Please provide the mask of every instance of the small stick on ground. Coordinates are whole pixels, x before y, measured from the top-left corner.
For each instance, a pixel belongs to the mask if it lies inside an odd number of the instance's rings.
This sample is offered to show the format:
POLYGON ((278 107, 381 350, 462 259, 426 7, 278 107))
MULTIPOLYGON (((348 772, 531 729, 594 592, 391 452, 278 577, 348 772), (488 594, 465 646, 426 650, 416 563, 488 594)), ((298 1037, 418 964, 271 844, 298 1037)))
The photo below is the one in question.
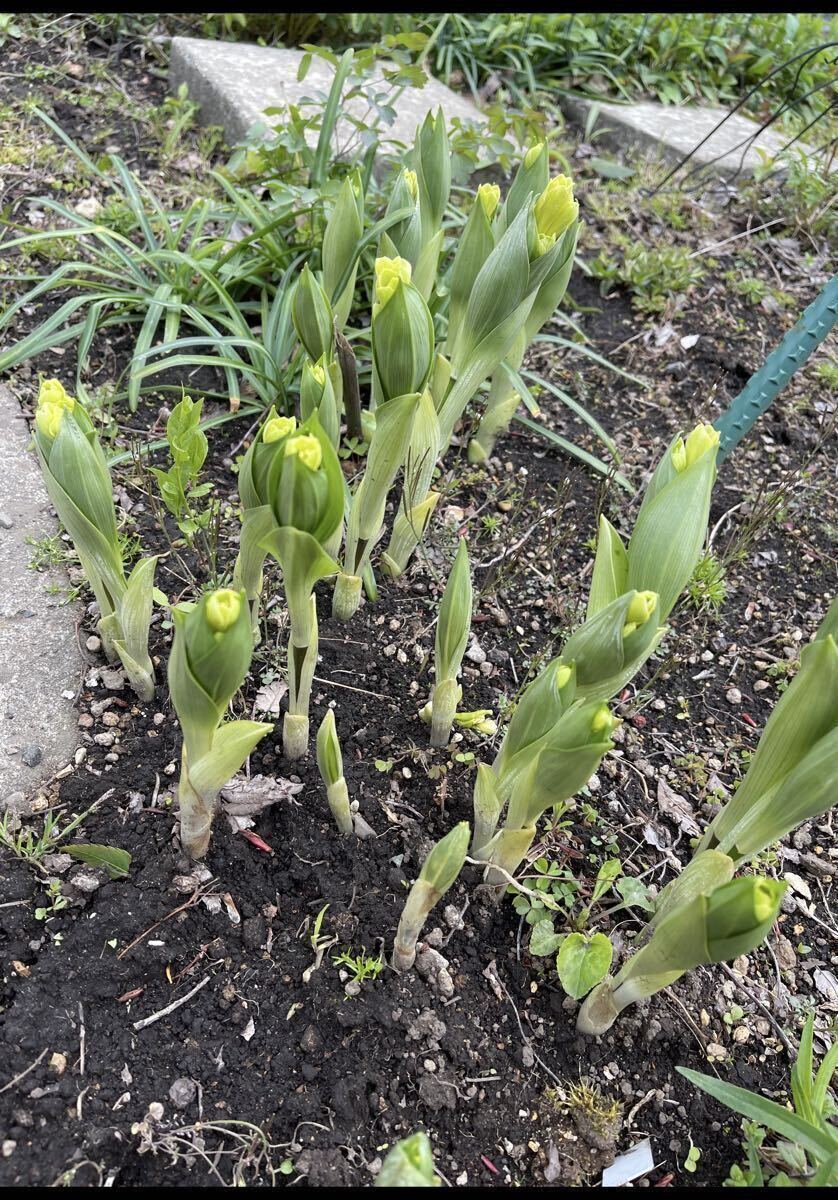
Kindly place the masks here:
POLYGON ((183 904, 173 910, 139 935, 127 946, 117 954, 117 958, 121 959, 149 934, 162 924, 186 909, 194 905, 202 895, 207 893, 202 892, 200 888, 197 888, 190 898, 183 904))
POLYGON ((82 1077, 85 1073, 86 1030, 85 1027, 83 1009, 81 1001, 78 1004, 79 1026, 79 1071, 82 1077))
POLYGON ((164 1008, 149 1016, 133 1023, 133 1029, 139 1030, 149 1026, 177 1009, 187 1002, 211 980, 212 976, 205 976, 196 986, 183 996, 164 1008))
POLYGON ((50 1047, 46 1047, 32 1064, 16 1076, 0 1089, 0 1094, 2 1094, 24 1079, 29 1073, 37 1067, 47 1053, 50 1047))

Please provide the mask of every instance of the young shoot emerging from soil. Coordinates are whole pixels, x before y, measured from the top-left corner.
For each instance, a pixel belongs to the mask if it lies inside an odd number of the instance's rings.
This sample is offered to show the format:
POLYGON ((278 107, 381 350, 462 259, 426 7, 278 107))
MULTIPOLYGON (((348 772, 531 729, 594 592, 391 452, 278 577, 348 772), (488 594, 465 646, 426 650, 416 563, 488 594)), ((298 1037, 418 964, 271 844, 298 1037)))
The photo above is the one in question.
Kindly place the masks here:
POLYGON ((468 822, 460 823, 433 847, 409 893, 397 929, 392 958, 392 967, 398 972, 405 972, 413 966, 416 955, 416 943, 431 910, 454 883, 464 864, 468 849, 470 833, 468 822))
POLYGON ((183 731, 179 794, 181 838, 184 849, 194 860, 206 855, 219 791, 240 768, 259 741, 274 728, 272 724, 249 721, 222 722, 229 703, 244 682, 253 652, 246 592, 222 588, 206 595, 196 604, 184 604, 172 609, 175 632, 168 667, 168 678, 172 701, 183 731))

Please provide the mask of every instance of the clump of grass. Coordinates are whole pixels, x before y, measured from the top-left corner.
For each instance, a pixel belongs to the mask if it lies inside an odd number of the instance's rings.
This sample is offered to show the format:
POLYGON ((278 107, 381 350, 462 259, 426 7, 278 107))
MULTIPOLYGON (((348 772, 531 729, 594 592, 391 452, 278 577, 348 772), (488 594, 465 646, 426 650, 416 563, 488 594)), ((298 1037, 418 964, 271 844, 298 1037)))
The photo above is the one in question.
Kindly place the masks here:
POLYGON ((697 565, 692 579, 687 587, 687 602, 700 613, 717 613, 720 609, 727 597, 726 571, 724 565, 709 551, 702 556, 697 565))
POLYGON ((615 1122, 619 1121, 622 1113, 622 1104, 611 1097, 605 1096, 597 1086, 583 1078, 568 1087, 564 1096, 558 1088, 546 1088, 544 1095, 548 1103, 559 1112, 569 1114, 601 1136, 606 1137, 613 1133, 615 1122))
POLYGON ((623 256, 616 257, 604 250, 588 265, 591 274, 600 280, 600 291, 607 296, 616 284, 621 284, 629 289, 634 307, 640 311, 650 313, 660 313, 674 297, 700 282, 705 270, 698 261, 691 258, 688 248, 674 245, 647 247, 639 242, 631 242, 623 237, 617 240, 623 256))

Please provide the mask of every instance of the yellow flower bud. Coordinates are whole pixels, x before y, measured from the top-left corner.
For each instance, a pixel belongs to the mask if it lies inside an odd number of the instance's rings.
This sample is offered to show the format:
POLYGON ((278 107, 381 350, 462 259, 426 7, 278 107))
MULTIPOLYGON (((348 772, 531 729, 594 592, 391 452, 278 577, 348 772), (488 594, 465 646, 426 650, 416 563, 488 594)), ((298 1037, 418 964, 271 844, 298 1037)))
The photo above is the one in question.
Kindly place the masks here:
POLYGON ((40 404, 36 411, 35 417, 37 428, 43 436, 53 439, 57 437, 66 408, 65 406, 55 403, 40 404))
POLYGON ((314 472, 320 467, 322 459, 322 448, 318 439, 310 434, 303 434, 289 440, 285 447, 284 456, 296 456, 300 462, 314 472))
POLYGON ((500 199, 500 187, 496 184, 481 184, 478 188, 477 193, 478 201, 481 203, 487 220, 491 221, 499 203, 500 199))
POLYGON ((609 710, 607 705, 603 704, 597 708, 592 718, 590 728, 592 733, 598 734, 602 734, 607 737, 618 723, 609 710))
POLYGON ((643 591, 637 593, 629 606, 626 615, 627 624, 631 623, 634 628, 644 623, 651 616, 658 599, 657 594, 652 591, 643 591))
POLYGON ((72 411, 76 401, 66 391, 61 383, 56 379, 41 381, 38 398, 38 405, 50 406, 54 405, 72 411))
POLYGON ((224 588, 214 592, 208 597, 205 608, 205 614, 208 625, 216 633, 226 632, 238 619, 241 607, 241 594, 231 589, 224 588))
POLYGON ((555 679, 555 685, 558 690, 564 688, 572 676, 572 672, 571 668, 561 664, 556 670, 555 679))
POLYGON ((411 279, 411 266, 409 262, 399 257, 392 258, 380 257, 375 260, 375 302, 372 316, 376 316, 392 297, 400 283, 409 283, 411 279))
POLYGON ((539 249, 542 254, 563 234, 578 217, 578 203, 573 197, 573 184, 571 179, 563 175, 558 175, 551 180, 536 202, 534 211, 537 231, 539 236, 539 249))
POLYGON ((263 432, 263 442, 268 443, 279 441, 286 437, 295 431, 296 427, 296 421, 294 417, 276 417, 269 420, 265 425, 263 432))
POLYGON ((319 364, 314 364, 310 366, 311 375, 320 388, 325 386, 326 378, 326 373, 324 367, 319 364))
POLYGON ((542 142, 534 145, 527 151, 524 157, 524 167, 528 169, 534 164, 542 153, 546 148, 546 144, 542 142))
POLYGON ((685 469, 687 465, 686 449, 682 438, 678 437, 673 445, 671 452, 672 462, 675 468, 679 473, 685 469))
POLYGON ((712 447, 717 447, 720 439, 719 433, 712 425, 705 423, 699 423, 687 437, 685 448, 686 466, 690 466, 712 447))
POLYGON ((416 172, 406 168, 403 173, 403 177, 408 190, 413 199, 416 199, 418 195, 418 184, 416 172))

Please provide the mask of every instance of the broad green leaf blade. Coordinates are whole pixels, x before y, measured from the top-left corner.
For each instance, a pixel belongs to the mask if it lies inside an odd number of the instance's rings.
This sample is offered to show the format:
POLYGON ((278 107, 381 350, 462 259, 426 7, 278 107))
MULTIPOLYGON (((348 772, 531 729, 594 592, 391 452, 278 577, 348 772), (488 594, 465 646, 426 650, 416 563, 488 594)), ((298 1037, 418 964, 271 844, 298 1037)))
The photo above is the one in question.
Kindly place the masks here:
POLYGON ((613 465, 610 465, 564 438, 545 426, 541 425, 522 414, 516 412, 514 420, 584 463, 597 473, 604 476, 613 476, 616 483, 630 494, 634 494, 634 489, 628 479, 619 472, 613 471, 613 465))
POLYGON ((244 720, 229 722, 220 726, 214 735, 210 751, 195 763, 189 763, 189 780, 196 792, 205 797, 213 796, 236 774, 260 740, 274 729, 272 724, 244 720))
POLYGON ((554 933, 552 919, 548 917, 542 919, 534 924, 531 934, 529 948, 530 954, 540 957, 553 955, 558 949, 567 935, 554 933))
POLYGON ((820 1129, 781 1105, 746 1089, 684 1067, 679 1066, 675 1069, 690 1082, 735 1112, 766 1127, 778 1135, 800 1146, 818 1162, 833 1156, 838 1152, 838 1133, 831 1128, 820 1129))
POLYGON ((575 999, 580 999, 605 977, 611 965, 613 950, 609 937, 602 933, 595 933, 589 938, 580 933, 571 933, 564 939, 557 958, 557 971, 564 990, 575 999))
POLYGON ((76 844, 62 847, 62 851, 69 854, 90 866, 105 868, 113 880, 125 877, 128 873, 132 858, 131 854, 120 848, 98 844, 76 844))
POLYGON ((628 567, 628 559, 625 547, 618 532, 605 516, 600 515, 599 532, 586 615, 588 620, 627 591, 628 567))

